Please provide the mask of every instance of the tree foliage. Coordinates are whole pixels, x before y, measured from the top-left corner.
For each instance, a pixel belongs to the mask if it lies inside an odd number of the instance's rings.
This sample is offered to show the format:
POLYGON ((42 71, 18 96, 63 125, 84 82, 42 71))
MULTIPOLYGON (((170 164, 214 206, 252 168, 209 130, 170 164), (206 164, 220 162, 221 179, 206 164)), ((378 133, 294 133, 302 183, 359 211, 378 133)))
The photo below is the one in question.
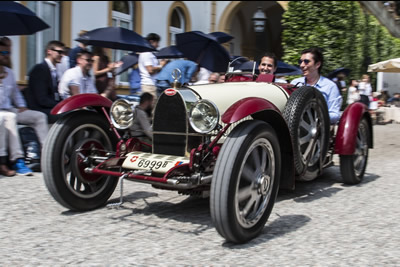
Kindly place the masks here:
MULTIPOLYGON (((340 67, 351 68, 350 78, 359 79, 363 73, 366 73, 368 65, 380 61, 396 57, 400 57, 400 39, 392 37, 385 27, 381 25, 375 17, 363 11, 358 2, 354 1, 289 1, 288 9, 283 15, 283 26, 282 39, 284 50, 284 54, 283 61, 296 65, 302 50, 311 47, 318 47, 322 48, 324 56, 324 67, 321 73, 324 75, 340 67)), ((376 75, 371 75, 374 80, 376 75)))

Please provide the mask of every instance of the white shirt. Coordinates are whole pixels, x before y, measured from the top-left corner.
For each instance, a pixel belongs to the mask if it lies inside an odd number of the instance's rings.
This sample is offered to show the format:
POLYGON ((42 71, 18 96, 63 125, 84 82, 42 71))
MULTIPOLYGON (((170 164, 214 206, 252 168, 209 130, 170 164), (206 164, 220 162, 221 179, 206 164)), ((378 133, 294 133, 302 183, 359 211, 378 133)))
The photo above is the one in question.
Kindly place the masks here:
POLYGON ((359 100, 360 98, 358 91, 357 93, 357 88, 353 86, 350 86, 348 90, 347 103, 348 104, 350 104, 359 100))
POLYGON ((200 70, 197 75, 197 81, 193 84, 195 85, 204 84, 208 84, 209 82, 209 80, 208 80, 212 72, 207 69, 203 67, 200 67, 200 70))
POLYGON ((285 80, 280 78, 275 77, 275 78, 274 82, 277 83, 289 83, 285 80))
POLYGON ((64 55, 62 58, 60 63, 56 64, 56 67, 58 78, 60 81, 65 71, 70 68, 69 63, 69 56, 64 55))
POLYGON ((145 52, 139 54, 138 65, 140 73, 141 79, 141 84, 146 85, 155 85, 155 80, 156 74, 151 75, 148 71, 147 72, 146 66, 160 67, 158 60, 155 55, 151 52, 145 52))
POLYGON ((57 82, 61 77, 56 77, 58 76, 57 74, 57 70, 56 68, 51 61, 47 58, 45 58, 45 60, 49 67, 53 80, 54 86, 56 86, 57 82))
POLYGON ((358 87, 359 91, 360 96, 361 95, 365 95, 369 97, 371 102, 372 98, 372 88, 370 83, 362 82, 360 82, 358 87))
POLYGON ((80 66, 76 66, 76 67, 66 70, 60 81, 58 89, 60 95, 63 100, 71 96, 71 94, 69 86, 79 86, 80 94, 85 93, 93 93, 97 94, 98 92, 95 86, 95 82, 93 76, 84 76, 82 70, 80 66))

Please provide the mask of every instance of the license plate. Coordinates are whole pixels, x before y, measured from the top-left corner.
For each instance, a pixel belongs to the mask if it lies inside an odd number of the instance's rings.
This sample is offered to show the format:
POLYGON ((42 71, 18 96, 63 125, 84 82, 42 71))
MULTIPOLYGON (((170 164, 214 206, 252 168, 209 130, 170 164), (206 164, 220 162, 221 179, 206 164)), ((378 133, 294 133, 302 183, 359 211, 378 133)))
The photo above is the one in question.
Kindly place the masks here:
POLYGON ((185 163, 189 163, 190 159, 186 157, 175 156, 159 154, 155 154, 140 152, 130 152, 125 160, 122 165, 123 168, 137 170, 150 170, 154 172, 161 173, 165 173, 174 167, 185 163))

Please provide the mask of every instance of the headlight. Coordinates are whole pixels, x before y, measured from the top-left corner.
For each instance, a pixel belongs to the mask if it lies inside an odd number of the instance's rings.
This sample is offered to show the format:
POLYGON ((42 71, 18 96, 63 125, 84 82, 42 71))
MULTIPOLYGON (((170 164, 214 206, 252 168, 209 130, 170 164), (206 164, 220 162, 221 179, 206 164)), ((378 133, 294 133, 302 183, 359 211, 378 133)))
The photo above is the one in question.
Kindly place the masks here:
POLYGON ((113 103, 111 107, 110 114, 111 120, 114 126, 119 129, 126 129, 130 127, 133 123, 134 119, 134 112, 132 106, 132 104, 127 101, 123 99, 118 99, 113 103))
POLYGON ((198 100, 191 109, 190 112, 189 120, 192 127, 196 132, 203 133, 207 133, 215 129, 218 124, 219 120, 219 112, 215 104, 208 100, 198 100))

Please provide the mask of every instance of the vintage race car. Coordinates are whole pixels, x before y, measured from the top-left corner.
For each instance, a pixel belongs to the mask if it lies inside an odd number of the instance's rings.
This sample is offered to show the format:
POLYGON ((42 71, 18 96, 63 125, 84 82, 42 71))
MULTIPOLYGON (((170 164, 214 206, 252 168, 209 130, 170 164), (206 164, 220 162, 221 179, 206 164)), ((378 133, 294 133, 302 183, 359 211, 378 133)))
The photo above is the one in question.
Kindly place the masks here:
POLYGON ((238 73, 228 73, 226 83, 168 88, 159 96, 153 115, 153 139, 151 145, 130 134, 129 127, 135 119, 135 110, 129 101, 119 100, 114 102, 95 94, 84 94, 71 97, 60 103, 52 110, 52 114, 65 114, 51 129, 43 149, 42 170, 47 188, 56 201, 68 209, 82 211, 94 209, 105 205, 114 191, 119 180, 128 180, 152 184, 155 188, 172 190, 189 195, 209 195, 212 220, 217 230, 226 240, 237 243, 243 243, 257 236, 262 230, 270 214, 280 188, 294 189, 296 180, 311 180, 319 176, 325 167, 333 165, 333 154, 340 154, 340 168, 344 183, 357 185, 362 179, 367 165, 368 151, 373 145, 371 117, 365 104, 355 103, 347 107, 337 125, 330 125, 326 103, 321 93, 316 88, 303 86, 299 88, 292 85, 273 83, 273 76, 238 73))

